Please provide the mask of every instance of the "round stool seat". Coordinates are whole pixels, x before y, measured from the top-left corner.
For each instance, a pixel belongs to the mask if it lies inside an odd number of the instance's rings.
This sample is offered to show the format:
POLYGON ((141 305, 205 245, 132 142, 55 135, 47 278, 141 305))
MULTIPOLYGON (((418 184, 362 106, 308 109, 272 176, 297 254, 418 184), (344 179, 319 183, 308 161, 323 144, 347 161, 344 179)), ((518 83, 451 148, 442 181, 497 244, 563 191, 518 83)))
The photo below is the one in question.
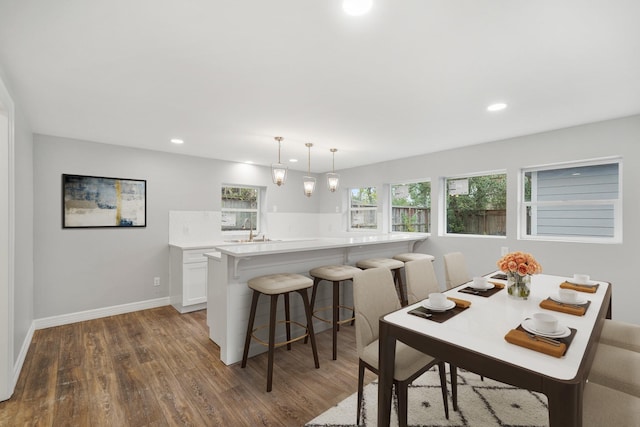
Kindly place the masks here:
POLYGON ((346 265, 328 265, 315 268, 310 270, 309 274, 313 277, 329 281, 337 281, 350 280, 353 278, 354 274, 361 271, 361 269, 352 266, 346 265))
POLYGON ((431 255, 427 254, 419 253, 401 253, 403 254, 398 254, 392 257, 395 259, 404 262, 426 259, 430 261, 434 261, 435 257, 431 255))
POLYGON ((247 283, 250 288, 264 294, 271 295, 285 293, 295 291, 302 289, 313 287, 313 281, 309 278, 300 274, 288 273, 281 273, 279 274, 275 274, 260 276, 250 279, 247 283))
POLYGON ((391 270, 398 269, 404 267, 404 262, 398 260, 387 258, 371 258, 369 259, 361 260, 356 263, 357 267, 364 269, 383 267, 387 268, 391 270))

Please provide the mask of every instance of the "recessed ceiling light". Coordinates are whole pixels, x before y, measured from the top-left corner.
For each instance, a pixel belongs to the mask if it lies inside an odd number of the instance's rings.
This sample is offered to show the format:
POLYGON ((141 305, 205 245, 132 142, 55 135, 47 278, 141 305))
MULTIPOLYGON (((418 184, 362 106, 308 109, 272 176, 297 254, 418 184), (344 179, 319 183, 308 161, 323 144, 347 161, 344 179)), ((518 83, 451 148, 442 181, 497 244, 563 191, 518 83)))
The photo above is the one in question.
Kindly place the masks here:
POLYGON ((288 160, 290 161, 288 162, 294 163, 298 162, 298 159, 293 158, 288 160))
POLYGON ((507 104, 505 103, 495 103, 493 104, 492 104, 487 107, 487 111, 494 112, 503 110, 507 108, 507 104))
POLYGON ((175 144, 183 144, 184 142, 184 140, 176 138, 174 138, 169 141, 175 144))
POLYGON ((345 13, 352 16, 360 16, 365 14, 369 12, 372 8, 373 0, 343 0, 342 6, 345 13))

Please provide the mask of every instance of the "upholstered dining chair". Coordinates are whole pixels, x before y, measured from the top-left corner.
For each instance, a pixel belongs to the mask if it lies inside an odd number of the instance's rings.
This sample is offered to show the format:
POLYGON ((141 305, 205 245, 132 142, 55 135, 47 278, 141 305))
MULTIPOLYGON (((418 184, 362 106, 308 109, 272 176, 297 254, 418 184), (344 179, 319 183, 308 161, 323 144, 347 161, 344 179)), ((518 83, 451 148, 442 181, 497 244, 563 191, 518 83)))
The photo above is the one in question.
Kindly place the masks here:
POLYGON ((430 293, 439 292, 441 291, 438 283, 433 264, 430 260, 424 259, 421 260, 409 261, 405 263, 405 270, 407 289, 407 298, 409 304, 413 304, 419 301, 426 299, 430 293))
POLYGON ((447 289, 451 289, 471 280, 467 267, 464 255, 460 252, 453 252, 444 255, 445 276, 447 289))
MULTIPOLYGON (((354 275, 353 286, 357 353, 359 358, 358 388, 357 403, 357 424, 360 424, 365 368, 378 375, 379 349, 379 320, 381 316, 401 308, 401 304, 397 297, 394 286, 394 281, 390 270, 383 267, 378 267, 365 270, 354 275)), ((399 426, 407 426, 407 409, 408 385, 425 372, 438 364, 441 387, 446 418, 449 419, 447 391, 444 362, 416 350, 401 342, 397 342, 396 347, 394 373, 394 386, 398 402, 399 426)))
MULTIPOLYGON (((407 289, 407 295, 409 304, 413 304, 428 298, 429 294, 433 292, 441 292, 438 282, 432 260, 422 259, 420 260, 410 261, 405 263, 405 269, 407 289)), ((456 366, 450 364, 450 377, 452 392, 453 409, 457 411, 457 370, 456 366)))

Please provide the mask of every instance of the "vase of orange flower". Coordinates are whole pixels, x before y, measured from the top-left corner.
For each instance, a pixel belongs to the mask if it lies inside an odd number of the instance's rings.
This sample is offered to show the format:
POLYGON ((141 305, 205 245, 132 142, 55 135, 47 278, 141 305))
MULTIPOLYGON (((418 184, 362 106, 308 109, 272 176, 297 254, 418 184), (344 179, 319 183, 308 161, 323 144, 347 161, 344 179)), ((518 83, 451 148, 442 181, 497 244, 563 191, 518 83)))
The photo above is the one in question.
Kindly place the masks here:
POLYGON ((498 268, 506 274, 507 278, 507 291, 510 296, 517 299, 528 299, 531 289, 531 275, 541 273, 543 269, 531 254, 518 251, 506 254, 497 263, 498 268))

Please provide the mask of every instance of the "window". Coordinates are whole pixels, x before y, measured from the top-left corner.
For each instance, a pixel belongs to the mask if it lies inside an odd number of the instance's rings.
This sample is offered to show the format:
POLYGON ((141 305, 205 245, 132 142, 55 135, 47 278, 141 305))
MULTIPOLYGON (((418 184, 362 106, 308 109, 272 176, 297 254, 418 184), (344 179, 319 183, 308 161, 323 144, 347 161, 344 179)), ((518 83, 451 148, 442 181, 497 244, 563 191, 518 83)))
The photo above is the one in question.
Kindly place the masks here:
POLYGON ((350 206, 349 210, 350 222, 350 230, 358 230, 363 229, 368 230, 373 229, 377 229, 377 193, 375 187, 366 187, 362 188, 358 188, 350 189, 350 206))
POLYGON ((391 186, 391 226, 390 228, 392 232, 430 232, 431 185, 428 181, 426 182, 420 182, 397 184, 391 186))
POLYGON ((256 234, 259 230, 260 219, 259 214, 260 190, 256 187, 222 186, 222 193, 221 216, 221 228, 223 232, 248 231, 253 230, 256 234))
POLYGON ((458 177, 444 179, 444 189, 446 189, 445 202, 445 225, 447 234, 482 235, 506 236, 506 173, 496 173, 494 174, 458 177))
POLYGON ((520 233, 523 238, 546 240, 612 242, 620 242, 622 234, 621 207, 621 165, 619 160, 604 162, 594 162, 539 168, 524 169, 522 173, 520 233))

